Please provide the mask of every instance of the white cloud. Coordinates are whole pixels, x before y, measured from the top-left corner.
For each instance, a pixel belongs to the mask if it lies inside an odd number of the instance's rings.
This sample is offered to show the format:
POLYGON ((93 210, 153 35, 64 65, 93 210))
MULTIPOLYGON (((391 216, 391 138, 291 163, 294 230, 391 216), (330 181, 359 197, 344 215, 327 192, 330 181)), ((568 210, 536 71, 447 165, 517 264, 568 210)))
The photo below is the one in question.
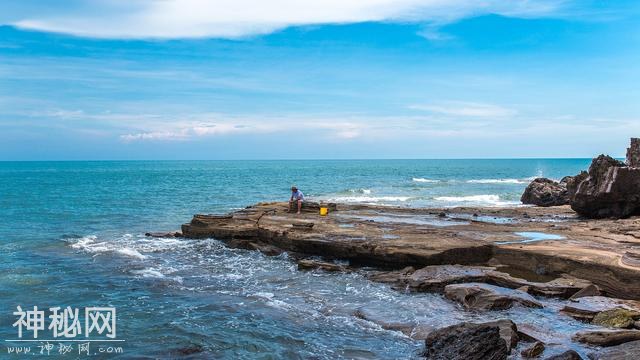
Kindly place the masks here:
POLYGON ((556 15, 567 0, 347 0, 148 0, 125 1, 104 0, 86 0, 83 6, 75 8, 47 9, 41 13, 18 14, 8 23, 22 28, 101 38, 177 38, 210 37, 233 38, 268 33, 291 26, 354 23, 372 21, 394 21, 445 24, 467 17, 488 14, 497 14, 513 17, 535 17, 556 15))
POLYGON ((492 104, 469 102, 447 102, 445 103, 436 104, 414 105, 410 106, 409 109, 424 111, 450 116, 479 117, 508 117, 517 114, 516 110, 492 104))
MULTIPOLYGON (((126 134, 120 135, 120 139, 125 142, 142 141, 187 141, 202 138, 229 135, 238 135, 276 133, 286 133, 299 134, 303 132, 307 133, 311 132, 329 139, 348 140, 360 137, 369 127, 366 122, 316 118, 300 118, 294 119, 286 117, 276 118, 269 117, 240 119, 231 117, 227 119, 223 116, 211 114, 190 115, 191 120, 172 120, 156 118, 155 120, 138 122, 134 131, 129 130, 126 134)), ((120 115, 114 114, 111 120, 127 118, 120 115)), ((154 119, 148 116, 142 116, 137 119, 154 119)))

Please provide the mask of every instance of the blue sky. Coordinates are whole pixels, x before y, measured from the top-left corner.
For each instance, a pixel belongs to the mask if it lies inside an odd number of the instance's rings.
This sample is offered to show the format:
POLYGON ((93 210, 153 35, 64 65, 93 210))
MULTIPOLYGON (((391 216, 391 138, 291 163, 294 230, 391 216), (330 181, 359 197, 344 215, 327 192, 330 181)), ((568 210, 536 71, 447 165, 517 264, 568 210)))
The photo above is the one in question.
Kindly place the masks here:
POLYGON ((246 0, 22 1, 0 1, 0 160, 152 159, 453 158, 564 157, 589 157, 603 152, 622 157, 630 136, 640 136, 640 3, 636 1, 545 0, 539 1, 348 0, 336 1, 246 0))

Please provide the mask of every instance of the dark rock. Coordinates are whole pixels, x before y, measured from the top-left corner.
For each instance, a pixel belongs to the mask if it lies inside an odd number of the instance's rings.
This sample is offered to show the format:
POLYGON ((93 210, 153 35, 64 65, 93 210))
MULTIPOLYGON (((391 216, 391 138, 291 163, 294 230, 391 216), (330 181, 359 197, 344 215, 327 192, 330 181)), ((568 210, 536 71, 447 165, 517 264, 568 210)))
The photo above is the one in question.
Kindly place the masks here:
POLYGON ((636 330, 595 330, 591 331, 584 331, 576 333, 572 338, 575 341, 592 345, 605 347, 619 345, 628 342, 640 340, 640 331, 636 330))
POLYGON ((440 212, 438 215, 438 217, 439 217, 443 218, 447 216, 448 215, 444 212, 440 212))
POLYGON ((502 319, 500 320, 483 323, 483 325, 498 326, 499 328, 500 336, 505 340, 507 347, 508 354, 510 353, 512 348, 516 347, 520 339, 517 326, 514 322, 508 319, 502 319))
POLYGON ((538 341, 534 343, 534 344, 527 348, 522 351, 521 350, 521 355, 525 358, 535 358, 541 355, 542 353, 545 349, 545 347, 543 343, 539 341, 538 341))
POLYGON ((562 180, 566 185, 567 190, 567 194, 570 202, 577 190, 578 185, 583 181, 588 178, 589 174, 585 171, 581 171, 580 173, 574 176, 565 176, 562 180))
POLYGON ((182 237, 182 233, 178 231, 174 232, 149 232, 145 233, 145 236, 149 237, 162 238, 167 238, 182 237))
POLYGON ((572 350, 566 350, 568 351, 548 357, 543 360, 583 360, 582 358, 576 351, 572 350))
POLYGON ((465 308, 477 310, 499 310, 511 308, 515 304, 520 304, 524 306, 536 308, 542 308, 543 306, 529 295, 523 292, 480 283, 472 283, 468 284, 459 284, 447 285, 445 288, 445 297, 451 300, 461 303, 465 308))
POLYGON ((528 185, 521 197, 521 202, 524 204, 531 204, 544 207, 564 205, 569 204, 569 199, 565 183, 560 183, 550 179, 544 178, 536 178, 528 185))
POLYGON ((596 360, 623 360, 640 359, 640 341, 632 341, 617 346, 609 347, 588 355, 589 359, 596 360))
POLYGON ((624 218, 640 212, 640 168, 628 167, 623 163, 609 156, 601 155, 593 160, 588 171, 588 177, 578 184, 573 195, 570 200, 571 208, 580 215, 591 218, 624 218))
POLYGON ((506 342, 500 335, 500 327, 484 324, 463 323, 436 330, 429 334, 425 341, 426 348, 424 354, 425 358, 437 360, 503 360, 507 358, 508 354, 506 342))
POLYGON ((640 167, 640 138, 631 138, 630 146, 627 150, 626 157, 626 165, 632 167, 640 167))
POLYGON ((341 265, 336 264, 322 261, 308 259, 298 260, 298 270, 304 270, 321 269, 325 271, 332 272, 343 272, 347 271, 346 267, 341 265))

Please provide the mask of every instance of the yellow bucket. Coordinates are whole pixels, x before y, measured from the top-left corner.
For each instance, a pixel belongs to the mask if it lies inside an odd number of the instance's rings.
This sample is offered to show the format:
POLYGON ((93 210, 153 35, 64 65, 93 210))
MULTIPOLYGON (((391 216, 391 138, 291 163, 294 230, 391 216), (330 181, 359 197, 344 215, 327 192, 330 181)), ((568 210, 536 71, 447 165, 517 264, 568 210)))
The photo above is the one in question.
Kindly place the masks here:
POLYGON ((320 207, 320 216, 327 216, 328 214, 328 208, 326 207, 320 207))

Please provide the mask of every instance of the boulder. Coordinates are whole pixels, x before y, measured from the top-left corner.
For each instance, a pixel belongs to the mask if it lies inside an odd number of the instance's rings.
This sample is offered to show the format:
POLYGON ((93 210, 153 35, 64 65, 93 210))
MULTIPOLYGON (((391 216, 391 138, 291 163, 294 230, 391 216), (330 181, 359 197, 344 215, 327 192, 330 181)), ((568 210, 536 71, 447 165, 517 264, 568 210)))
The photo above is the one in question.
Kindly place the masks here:
POLYGON ((623 344, 602 349, 594 353, 588 355, 589 359, 596 360, 621 360, 640 359, 640 341, 631 341, 623 344))
MULTIPOLYGON (((597 315, 601 313, 619 309, 629 310, 628 315, 640 313, 640 304, 638 301, 617 299, 601 296, 586 296, 578 299, 570 304, 564 306, 560 311, 565 314, 579 320, 587 322, 592 322, 597 315)), ((602 319, 609 318, 611 316, 603 316, 602 319)), ((635 320, 635 315, 632 316, 635 320)))
POLYGON ((628 342, 640 340, 640 330, 593 330, 591 331, 584 331, 576 333, 572 338, 575 341, 592 345, 605 347, 619 345, 628 342))
POLYGON ((567 350, 565 352, 548 357, 543 360, 583 360, 583 358, 574 350, 567 350))
POLYGON ((596 285, 591 284, 583 288, 574 294, 568 299, 572 300, 576 300, 583 297, 592 296, 600 296, 601 294, 600 290, 599 289, 596 285))
POLYGON ((601 155, 592 161, 588 171, 588 176, 569 191, 572 195, 570 201, 571 208, 580 215, 591 218, 625 218, 640 212, 640 168, 627 166, 623 163, 609 156, 601 155))
POLYGON ((417 270, 408 276, 406 282, 411 290, 421 292, 442 292, 447 285, 460 283, 481 282, 485 282, 487 278, 487 274, 496 268, 490 267, 455 265, 432 265, 417 270))
POLYGON ((599 313, 595 316, 591 322, 592 324, 602 326, 616 328, 629 328, 633 326, 636 319, 640 318, 640 313, 632 310, 620 308, 603 311, 599 313))
POLYGON ((508 289, 481 283, 471 283, 467 284, 457 284, 447 285, 444 290, 445 297, 451 300, 459 302, 467 309, 480 310, 499 310, 511 308, 515 304, 520 304, 527 307, 542 308, 543 306, 528 294, 518 290, 508 289))
POLYGON ((538 357, 544 352, 545 348, 544 344, 542 342, 538 341, 534 343, 534 344, 527 348, 521 351, 521 355, 525 358, 534 358, 538 357))
POLYGON ((531 204, 544 207, 564 205, 569 204, 569 199, 565 183, 559 182, 546 178, 536 178, 528 185, 521 197, 521 202, 524 204, 531 204))
POLYGON ((500 328, 494 325, 467 323, 463 323, 436 330, 429 334, 425 341, 425 351, 423 355, 428 359, 441 360, 502 360, 507 359, 508 353, 506 342, 500 335, 500 328))

